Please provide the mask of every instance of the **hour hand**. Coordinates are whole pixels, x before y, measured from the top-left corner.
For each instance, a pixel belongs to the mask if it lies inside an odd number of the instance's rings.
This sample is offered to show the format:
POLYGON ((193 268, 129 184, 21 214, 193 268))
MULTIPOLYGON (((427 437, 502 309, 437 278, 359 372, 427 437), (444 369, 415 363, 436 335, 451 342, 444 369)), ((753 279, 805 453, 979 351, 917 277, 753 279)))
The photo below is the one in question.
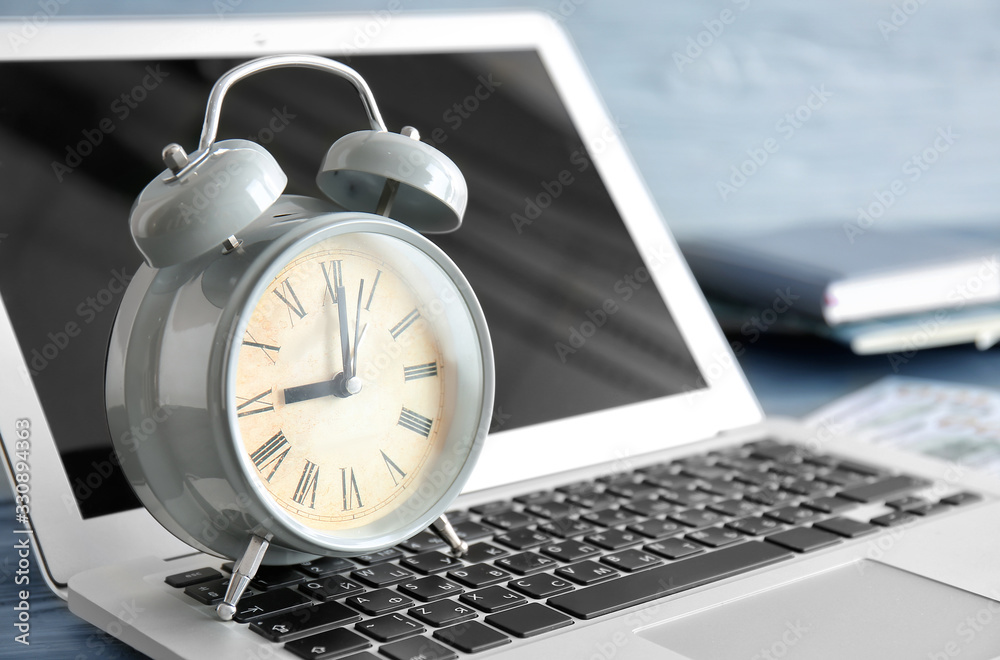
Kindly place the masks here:
POLYGON ((346 378, 342 372, 332 379, 288 388, 283 391, 284 401, 286 405, 328 396, 336 396, 344 399, 360 391, 360 380, 346 378))

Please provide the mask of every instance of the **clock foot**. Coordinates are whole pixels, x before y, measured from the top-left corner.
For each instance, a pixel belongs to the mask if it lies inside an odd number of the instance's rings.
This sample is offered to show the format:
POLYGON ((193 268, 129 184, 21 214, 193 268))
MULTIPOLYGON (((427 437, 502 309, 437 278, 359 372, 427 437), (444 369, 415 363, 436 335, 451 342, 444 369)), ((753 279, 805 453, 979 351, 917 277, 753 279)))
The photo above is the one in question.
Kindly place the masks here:
POLYGON ((467 554, 469 549, 467 543, 459 537, 450 522, 443 513, 440 517, 431 524, 431 529, 450 547, 452 555, 456 557, 461 557, 467 554))
POLYGON ((254 576, 269 545, 269 541, 265 538, 256 534, 251 536, 244 554, 234 565, 232 575, 223 601, 217 607, 217 614, 223 620, 232 620, 236 612, 236 606, 241 596, 254 576))

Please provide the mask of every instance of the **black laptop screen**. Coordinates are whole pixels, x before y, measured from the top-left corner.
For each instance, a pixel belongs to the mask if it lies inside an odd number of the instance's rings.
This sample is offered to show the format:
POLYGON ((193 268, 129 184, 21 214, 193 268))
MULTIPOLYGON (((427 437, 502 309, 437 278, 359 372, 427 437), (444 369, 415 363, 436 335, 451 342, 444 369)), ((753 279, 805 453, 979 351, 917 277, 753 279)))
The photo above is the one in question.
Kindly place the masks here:
MULTIPOLYGON (((467 178, 471 197, 464 226, 454 235, 433 238, 465 272, 484 307, 493 339, 497 369, 494 432, 665 396, 705 385, 696 366, 591 161, 590 151, 576 132, 538 55, 514 51, 484 54, 370 55, 344 59, 367 79, 391 130, 410 124, 457 163, 467 178)), ((216 78, 240 60, 166 61, 0 63, 0 88, 7 90, 0 102, 0 289, 84 518, 139 506, 115 467, 105 415, 104 368, 109 337, 124 285, 142 263, 127 230, 131 201, 163 167, 158 155, 165 144, 176 141, 192 150, 198 141, 207 95, 216 78)), ((368 128, 362 107, 350 85, 308 70, 282 70, 263 73, 237 85, 228 97, 219 137, 251 138, 268 148, 290 177, 287 192, 317 196, 313 178, 328 145, 345 132, 368 128)))

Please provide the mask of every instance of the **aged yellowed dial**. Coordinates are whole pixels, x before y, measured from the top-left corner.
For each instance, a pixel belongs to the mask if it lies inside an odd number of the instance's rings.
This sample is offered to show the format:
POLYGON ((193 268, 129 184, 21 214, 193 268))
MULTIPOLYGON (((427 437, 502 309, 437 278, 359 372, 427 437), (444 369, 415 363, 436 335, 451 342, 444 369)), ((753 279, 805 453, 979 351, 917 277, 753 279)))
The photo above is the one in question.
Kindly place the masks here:
POLYGON ((261 484, 278 504, 312 529, 343 531, 386 515, 402 504, 422 480, 421 469, 435 456, 447 434, 444 403, 449 371, 442 358, 440 340, 427 317, 428 304, 385 257, 385 251, 373 249, 362 234, 327 238, 291 259, 267 287, 252 311, 238 355, 234 401, 243 447, 261 484))

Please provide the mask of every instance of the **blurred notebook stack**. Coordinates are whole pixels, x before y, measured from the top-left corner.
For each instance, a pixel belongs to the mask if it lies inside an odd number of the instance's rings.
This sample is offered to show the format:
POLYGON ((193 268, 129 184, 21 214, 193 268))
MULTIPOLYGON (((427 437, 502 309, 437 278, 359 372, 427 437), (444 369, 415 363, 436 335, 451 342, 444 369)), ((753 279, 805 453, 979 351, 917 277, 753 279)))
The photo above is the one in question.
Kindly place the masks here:
POLYGON ((982 228, 926 227, 892 231, 866 230, 850 225, 802 225, 766 234, 742 237, 704 238, 680 243, 688 262, 726 331, 752 336, 766 331, 809 332, 847 344, 857 354, 888 353, 970 342, 985 350, 1000 340, 1000 225, 993 232, 982 228))

